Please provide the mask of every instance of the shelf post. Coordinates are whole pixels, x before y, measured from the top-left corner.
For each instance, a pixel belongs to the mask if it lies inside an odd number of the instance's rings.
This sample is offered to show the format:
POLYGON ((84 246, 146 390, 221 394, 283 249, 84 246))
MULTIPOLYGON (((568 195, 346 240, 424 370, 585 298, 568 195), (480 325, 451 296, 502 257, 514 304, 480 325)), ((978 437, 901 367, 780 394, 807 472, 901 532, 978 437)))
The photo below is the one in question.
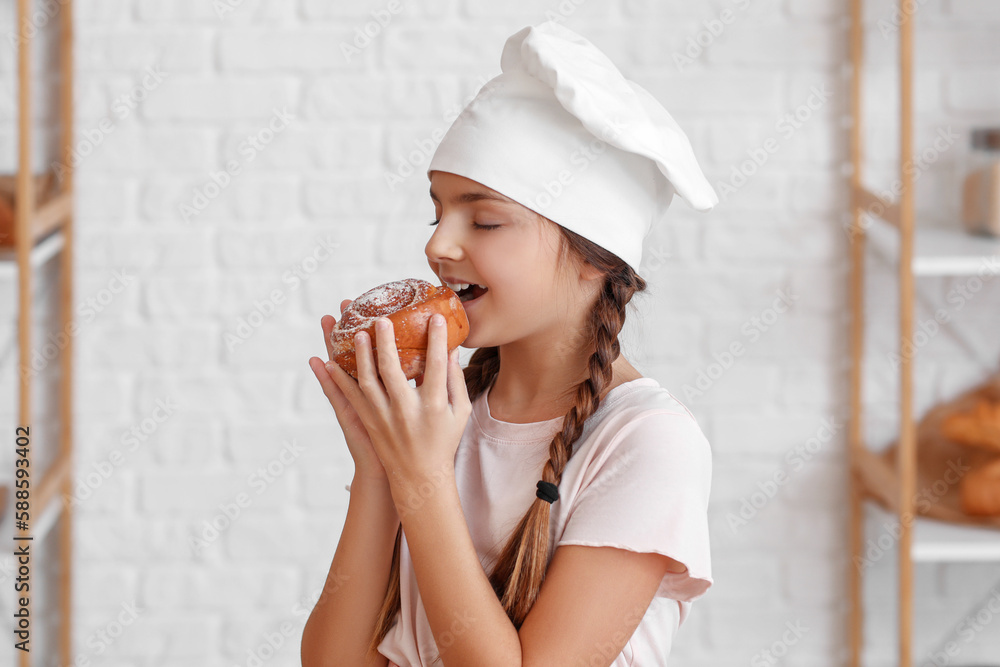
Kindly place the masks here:
POLYGON ((69 197, 69 210, 62 228, 64 241, 61 253, 59 320, 61 331, 66 333, 66 343, 60 358, 61 375, 59 401, 60 425, 59 458, 67 463, 68 473, 64 477, 55 502, 61 505, 62 518, 59 534, 61 579, 59 589, 59 601, 61 624, 59 631, 59 644, 60 664, 69 665, 73 663, 72 646, 72 604, 74 508, 65 499, 73 495, 74 424, 73 415, 74 389, 74 340, 73 331, 75 221, 73 152, 74 132, 74 15, 72 0, 64 0, 60 10, 60 63, 61 85, 60 101, 61 139, 60 144, 64 176, 60 191, 69 197))
POLYGON ((912 173, 908 166, 912 163, 913 143, 913 15, 906 9, 904 0, 898 0, 900 21, 899 55, 900 59, 900 172, 899 226, 900 238, 898 271, 899 275, 900 399, 900 429, 899 472, 900 483, 899 516, 901 525, 898 560, 899 578, 899 667, 912 667, 913 592, 912 533, 914 518, 914 498, 916 471, 916 432, 913 417, 913 347, 912 342, 914 295, 914 279, 912 271, 914 221, 914 198, 912 173))
POLYGON ((850 667, 861 667, 861 653, 864 645, 863 624, 863 581, 861 568, 863 543, 865 496, 856 472, 860 461, 862 442, 862 374, 864 347, 864 266, 866 243, 860 199, 862 180, 863 139, 861 86, 863 59, 863 47, 862 0, 850 0, 851 28, 849 38, 851 69, 851 115, 850 148, 852 168, 851 179, 851 207, 852 221, 849 236, 851 263, 849 278, 849 292, 851 304, 850 343, 851 348, 850 391, 850 420, 848 428, 849 489, 849 534, 850 552, 848 577, 850 596, 849 639, 850 667))
MULTIPOLYGON (((22 29, 31 16, 31 0, 18 0, 15 31, 18 30, 18 96, 19 110, 18 169, 16 177, 15 216, 15 240, 18 271, 18 346, 19 394, 18 425, 23 428, 31 428, 31 384, 30 365, 32 309, 32 278, 31 254, 34 238, 31 222, 35 213, 32 161, 32 105, 30 85, 31 67, 31 40, 28 32, 22 29)), ((27 607, 31 618, 35 618, 32 602, 33 596, 29 588, 20 594, 27 599, 27 607)), ((30 652, 19 651, 18 662, 20 667, 30 667, 30 652)), ((26 456, 29 471, 33 469, 31 448, 29 446, 26 456)), ((36 477, 29 473, 29 484, 35 484, 36 477)), ((24 537, 31 537, 33 533, 30 529, 24 537)))

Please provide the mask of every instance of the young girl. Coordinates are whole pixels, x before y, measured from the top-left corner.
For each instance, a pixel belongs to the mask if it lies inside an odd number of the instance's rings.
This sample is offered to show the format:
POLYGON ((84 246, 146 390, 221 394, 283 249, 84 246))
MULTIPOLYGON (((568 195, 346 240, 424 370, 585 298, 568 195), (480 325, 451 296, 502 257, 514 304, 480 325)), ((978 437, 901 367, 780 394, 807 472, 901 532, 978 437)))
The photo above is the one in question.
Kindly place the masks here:
MULTIPOLYGON (((618 340, 630 299, 647 286, 638 273, 643 240, 677 192, 698 211, 718 203, 681 129, 650 94, 625 78, 594 45, 556 22, 524 28, 507 40, 501 59, 503 73, 485 85, 444 136, 428 168, 436 227, 424 250, 434 275, 456 290, 474 283, 476 298, 464 302, 471 328, 464 347, 477 348, 465 370, 447 349, 443 326, 430 323, 426 373, 411 387, 400 368, 390 324, 356 340, 359 380, 314 356, 309 363, 334 409, 356 465, 347 517, 324 590, 303 631, 302 665, 478 666, 485 665, 666 665, 675 632, 695 601, 712 585, 707 517, 711 472, 711 448, 691 412, 653 379, 642 376, 621 354, 618 340), (378 344, 378 377, 373 359, 372 343, 378 344)), ((326 315, 321 322, 327 341, 335 318, 326 315)))

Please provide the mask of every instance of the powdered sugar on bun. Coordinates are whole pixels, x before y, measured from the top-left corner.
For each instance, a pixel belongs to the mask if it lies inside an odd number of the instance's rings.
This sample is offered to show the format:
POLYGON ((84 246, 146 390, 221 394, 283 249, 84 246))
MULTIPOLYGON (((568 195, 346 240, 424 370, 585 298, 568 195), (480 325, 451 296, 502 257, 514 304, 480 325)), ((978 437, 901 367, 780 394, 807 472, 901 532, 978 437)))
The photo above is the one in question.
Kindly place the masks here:
POLYGON ((426 300, 427 296, 435 287, 425 280, 409 278, 384 284, 367 291, 354 300, 342 315, 342 319, 335 325, 334 330, 344 333, 351 333, 370 326, 375 319, 388 315, 418 302, 426 300))

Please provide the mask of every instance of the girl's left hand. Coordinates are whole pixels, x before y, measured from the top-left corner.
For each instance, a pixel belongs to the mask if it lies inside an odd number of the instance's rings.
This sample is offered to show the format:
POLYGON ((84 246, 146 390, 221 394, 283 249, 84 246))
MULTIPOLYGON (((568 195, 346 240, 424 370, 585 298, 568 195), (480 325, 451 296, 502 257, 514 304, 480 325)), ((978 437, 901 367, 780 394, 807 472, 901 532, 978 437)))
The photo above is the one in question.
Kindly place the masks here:
POLYGON ((375 324, 380 379, 376 374, 374 355, 366 333, 360 333, 355 340, 358 380, 342 388, 364 424, 391 485, 419 484, 444 473, 454 475, 454 458, 472 409, 456 347, 449 356, 447 348, 447 330, 439 313, 430 320, 425 373, 416 379, 417 387, 410 387, 399 361, 392 322, 383 316, 375 324))

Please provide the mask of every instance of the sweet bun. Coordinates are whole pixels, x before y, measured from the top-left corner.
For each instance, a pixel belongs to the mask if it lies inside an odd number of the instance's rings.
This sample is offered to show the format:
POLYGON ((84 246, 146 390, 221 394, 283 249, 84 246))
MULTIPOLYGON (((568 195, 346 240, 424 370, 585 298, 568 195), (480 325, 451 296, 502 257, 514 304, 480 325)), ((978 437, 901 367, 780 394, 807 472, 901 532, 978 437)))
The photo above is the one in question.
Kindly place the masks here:
POLYGON ((969 409, 955 412, 945 417, 942 423, 942 434, 946 437, 959 443, 970 446, 980 447, 1000 453, 1000 401, 992 400, 984 395, 978 395, 969 409))
POLYGON ((437 313, 444 315, 448 334, 447 345, 449 353, 466 339, 470 330, 467 316, 459 296, 447 286, 436 286, 425 280, 410 278, 383 284, 369 290, 355 299, 343 313, 331 332, 333 360, 357 380, 357 367, 354 344, 354 335, 362 331, 367 332, 374 353, 376 373, 378 373, 378 355, 375 322, 378 317, 387 317, 393 324, 396 346, 402 369, 408 381, 424 373, 430 318, 437 313))
POLYGON ((978 516, 1000 516, 1000 457, 965 474, 960 484, 960 494, 962 510, 967 514, 978 516))

